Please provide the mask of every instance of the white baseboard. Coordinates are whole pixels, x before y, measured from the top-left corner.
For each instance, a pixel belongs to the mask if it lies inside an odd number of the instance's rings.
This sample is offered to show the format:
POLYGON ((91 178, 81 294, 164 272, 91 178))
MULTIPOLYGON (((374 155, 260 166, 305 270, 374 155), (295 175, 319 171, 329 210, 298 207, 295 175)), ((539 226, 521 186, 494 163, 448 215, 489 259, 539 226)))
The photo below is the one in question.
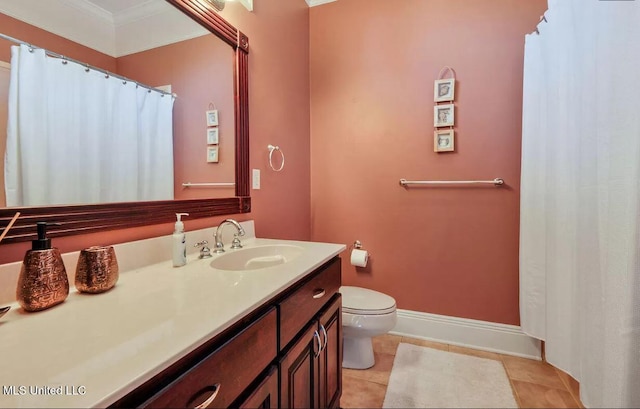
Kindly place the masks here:
POLYGON ((396 327, 389 333, 398 335, 422 339, 482 350, 534 359, 541 360, 541 345, 540 341, 525 334, 519 326, 425 313, 398 309, 396 327))

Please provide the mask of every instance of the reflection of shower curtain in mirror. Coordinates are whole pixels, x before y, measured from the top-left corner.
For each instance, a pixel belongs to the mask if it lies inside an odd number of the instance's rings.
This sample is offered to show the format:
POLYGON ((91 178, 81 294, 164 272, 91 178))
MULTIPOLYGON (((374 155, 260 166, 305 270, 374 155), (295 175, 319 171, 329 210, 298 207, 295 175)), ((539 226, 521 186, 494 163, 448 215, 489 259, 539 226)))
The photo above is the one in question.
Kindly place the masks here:
MULTIPOLYGON (((8 94, 10 74, 10 64, 0 60, 0 158, 4 158, 5 154, 7 124, 8 94)), ((4 185, 4 178, 0 177, 0 208, 6 206, 5 190, 4 185)))
POLYGON ((11 75, 9 94, 7 149, 5 160, 5 186, 8 206, 21 206, 173 199, 173 161, 172 114, 173 98, 139 87, 133 82, 124 83, 115 77, 105 78, 105 74, 92 70, 88 71, 81 65, 46 56, 44 50, 36 49, 30 52, 27 46, 12 46, 11 75))

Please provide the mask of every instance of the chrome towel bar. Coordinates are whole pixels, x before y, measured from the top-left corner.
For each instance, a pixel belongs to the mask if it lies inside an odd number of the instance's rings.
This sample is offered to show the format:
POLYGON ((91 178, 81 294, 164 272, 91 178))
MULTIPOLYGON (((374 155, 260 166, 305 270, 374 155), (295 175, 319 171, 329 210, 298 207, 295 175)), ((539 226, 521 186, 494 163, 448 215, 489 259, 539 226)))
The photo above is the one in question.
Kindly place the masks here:
POLYGON ((208 183, 195 183, 187 182, 182 184, 183 187, 234 187, 236 183, 232 182, 208 183))
POLYGON ((492 184, 496 186, 504 185, 505 181, 501 178, 496 178, 492 180, 477 180, 445 181, 412 181, 404 179, 400 179, 400 186, 421 185, 431 185, 454 184, 492 184))

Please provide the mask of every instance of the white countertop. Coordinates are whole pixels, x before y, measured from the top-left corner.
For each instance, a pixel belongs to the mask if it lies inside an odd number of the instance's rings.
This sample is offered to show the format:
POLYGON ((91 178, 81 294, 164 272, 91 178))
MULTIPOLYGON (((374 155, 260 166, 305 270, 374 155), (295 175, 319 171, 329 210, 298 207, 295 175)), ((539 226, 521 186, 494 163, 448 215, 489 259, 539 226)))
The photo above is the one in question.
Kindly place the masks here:
POLYGON ((20 408, 25 407, 102 407, 110 405, 255 309, 345 249, 345 245, 252 238, 242 242, 247 247, 271 244, 293 244, 304 248, 304 254, 282 265, 250 271, 222 271, 211 268, 209 264, 217 257, 199 260, 195 255, 191 255, 186 266, 175 268, 167 261, 121 273, 116 287, 105 293, 93 295, 81 294, 72 289, 65 303, 34 314, 25 312, 16 304, 0 321, 0 407, 20 408))

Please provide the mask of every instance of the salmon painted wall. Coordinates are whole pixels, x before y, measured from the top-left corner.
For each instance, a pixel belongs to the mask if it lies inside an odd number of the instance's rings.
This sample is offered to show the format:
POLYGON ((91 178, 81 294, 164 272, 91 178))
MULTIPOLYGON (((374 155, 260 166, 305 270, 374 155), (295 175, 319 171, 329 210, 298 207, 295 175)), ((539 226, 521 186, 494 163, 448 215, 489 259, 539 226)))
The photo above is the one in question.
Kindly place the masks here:
POLYGON ((221 14, 249 37, 250 44, 249 65, 250 137, 250 167, 261 170, 261 190, 252 190, 252 217, 256 222, 256 232, 261 237, 310 240, 310 160, 309 27, 309 9, 304 0, 256 0, 253 12, 249 13, 237 2, 227 2, 226 7, 221 14), (269 168, 267 148, 269 144, 281 146, 287 160, 283 170, 276 173, 269 168))
POLYGON ((518 291, 519 192, 520 165, 524 33, 532 32, 546 8, 546 0, 409 0, 397 1, 342 0, 310 9, 312 240, 351 243, 358 238, 373 255, 368 268, 357 269, 345 262, 342 283, 376 289, 395 297, 398 308, 510 324, 519 324, 518 291), (434 153, 433 149, 433 82, 444 65, 456 71, 455 153, 434 153), (427 180, 490 179, 504 177, 507 186, 400 188, 398 179, 427 180))
MULTIPOLYGON (((252 191, 252 213, 234 216, 238 221, 255 219, 257 234, 262 237, 308 240, 310 236, 309 91, 309 10, 304 0, 279 0, 275 1, 256 1, 252 13, 236 2, 227 4, 222 16, 248 36, 250 41, 249 68, 250 163, 252 168, 262 169, 262 190, 252 191), (286 154, 286 167, 281 173, 275 173, 268 169, 268 152, 267 147, 269 143, 281 146, 286 154)), ((54 245, 64 252, 78 250, 95 244, 112 244, 171 234, 173 229, 173 223, 54 239, 54 245)), ((0 245, 0 263, 21 260, 30 243, 0 245)), ((192 230, 214 226, 226 217, 216 217, 196 220, 185 219, 185 229, 192 230)))
POLYGON ((173 105, 174 157, 174 199, 186 199, 234 196, 236 190, 232 187, 224 188, 183 188, 182 182, 235 182, 234 95, 234 53, 232 48, 212 34, 117 58, 117 73, 152 86, 171 85, 173 93, 178 95, 173 105), (214 108, 218 110, 219 150, 219 163, 207 163, 206 111, 214 108))

